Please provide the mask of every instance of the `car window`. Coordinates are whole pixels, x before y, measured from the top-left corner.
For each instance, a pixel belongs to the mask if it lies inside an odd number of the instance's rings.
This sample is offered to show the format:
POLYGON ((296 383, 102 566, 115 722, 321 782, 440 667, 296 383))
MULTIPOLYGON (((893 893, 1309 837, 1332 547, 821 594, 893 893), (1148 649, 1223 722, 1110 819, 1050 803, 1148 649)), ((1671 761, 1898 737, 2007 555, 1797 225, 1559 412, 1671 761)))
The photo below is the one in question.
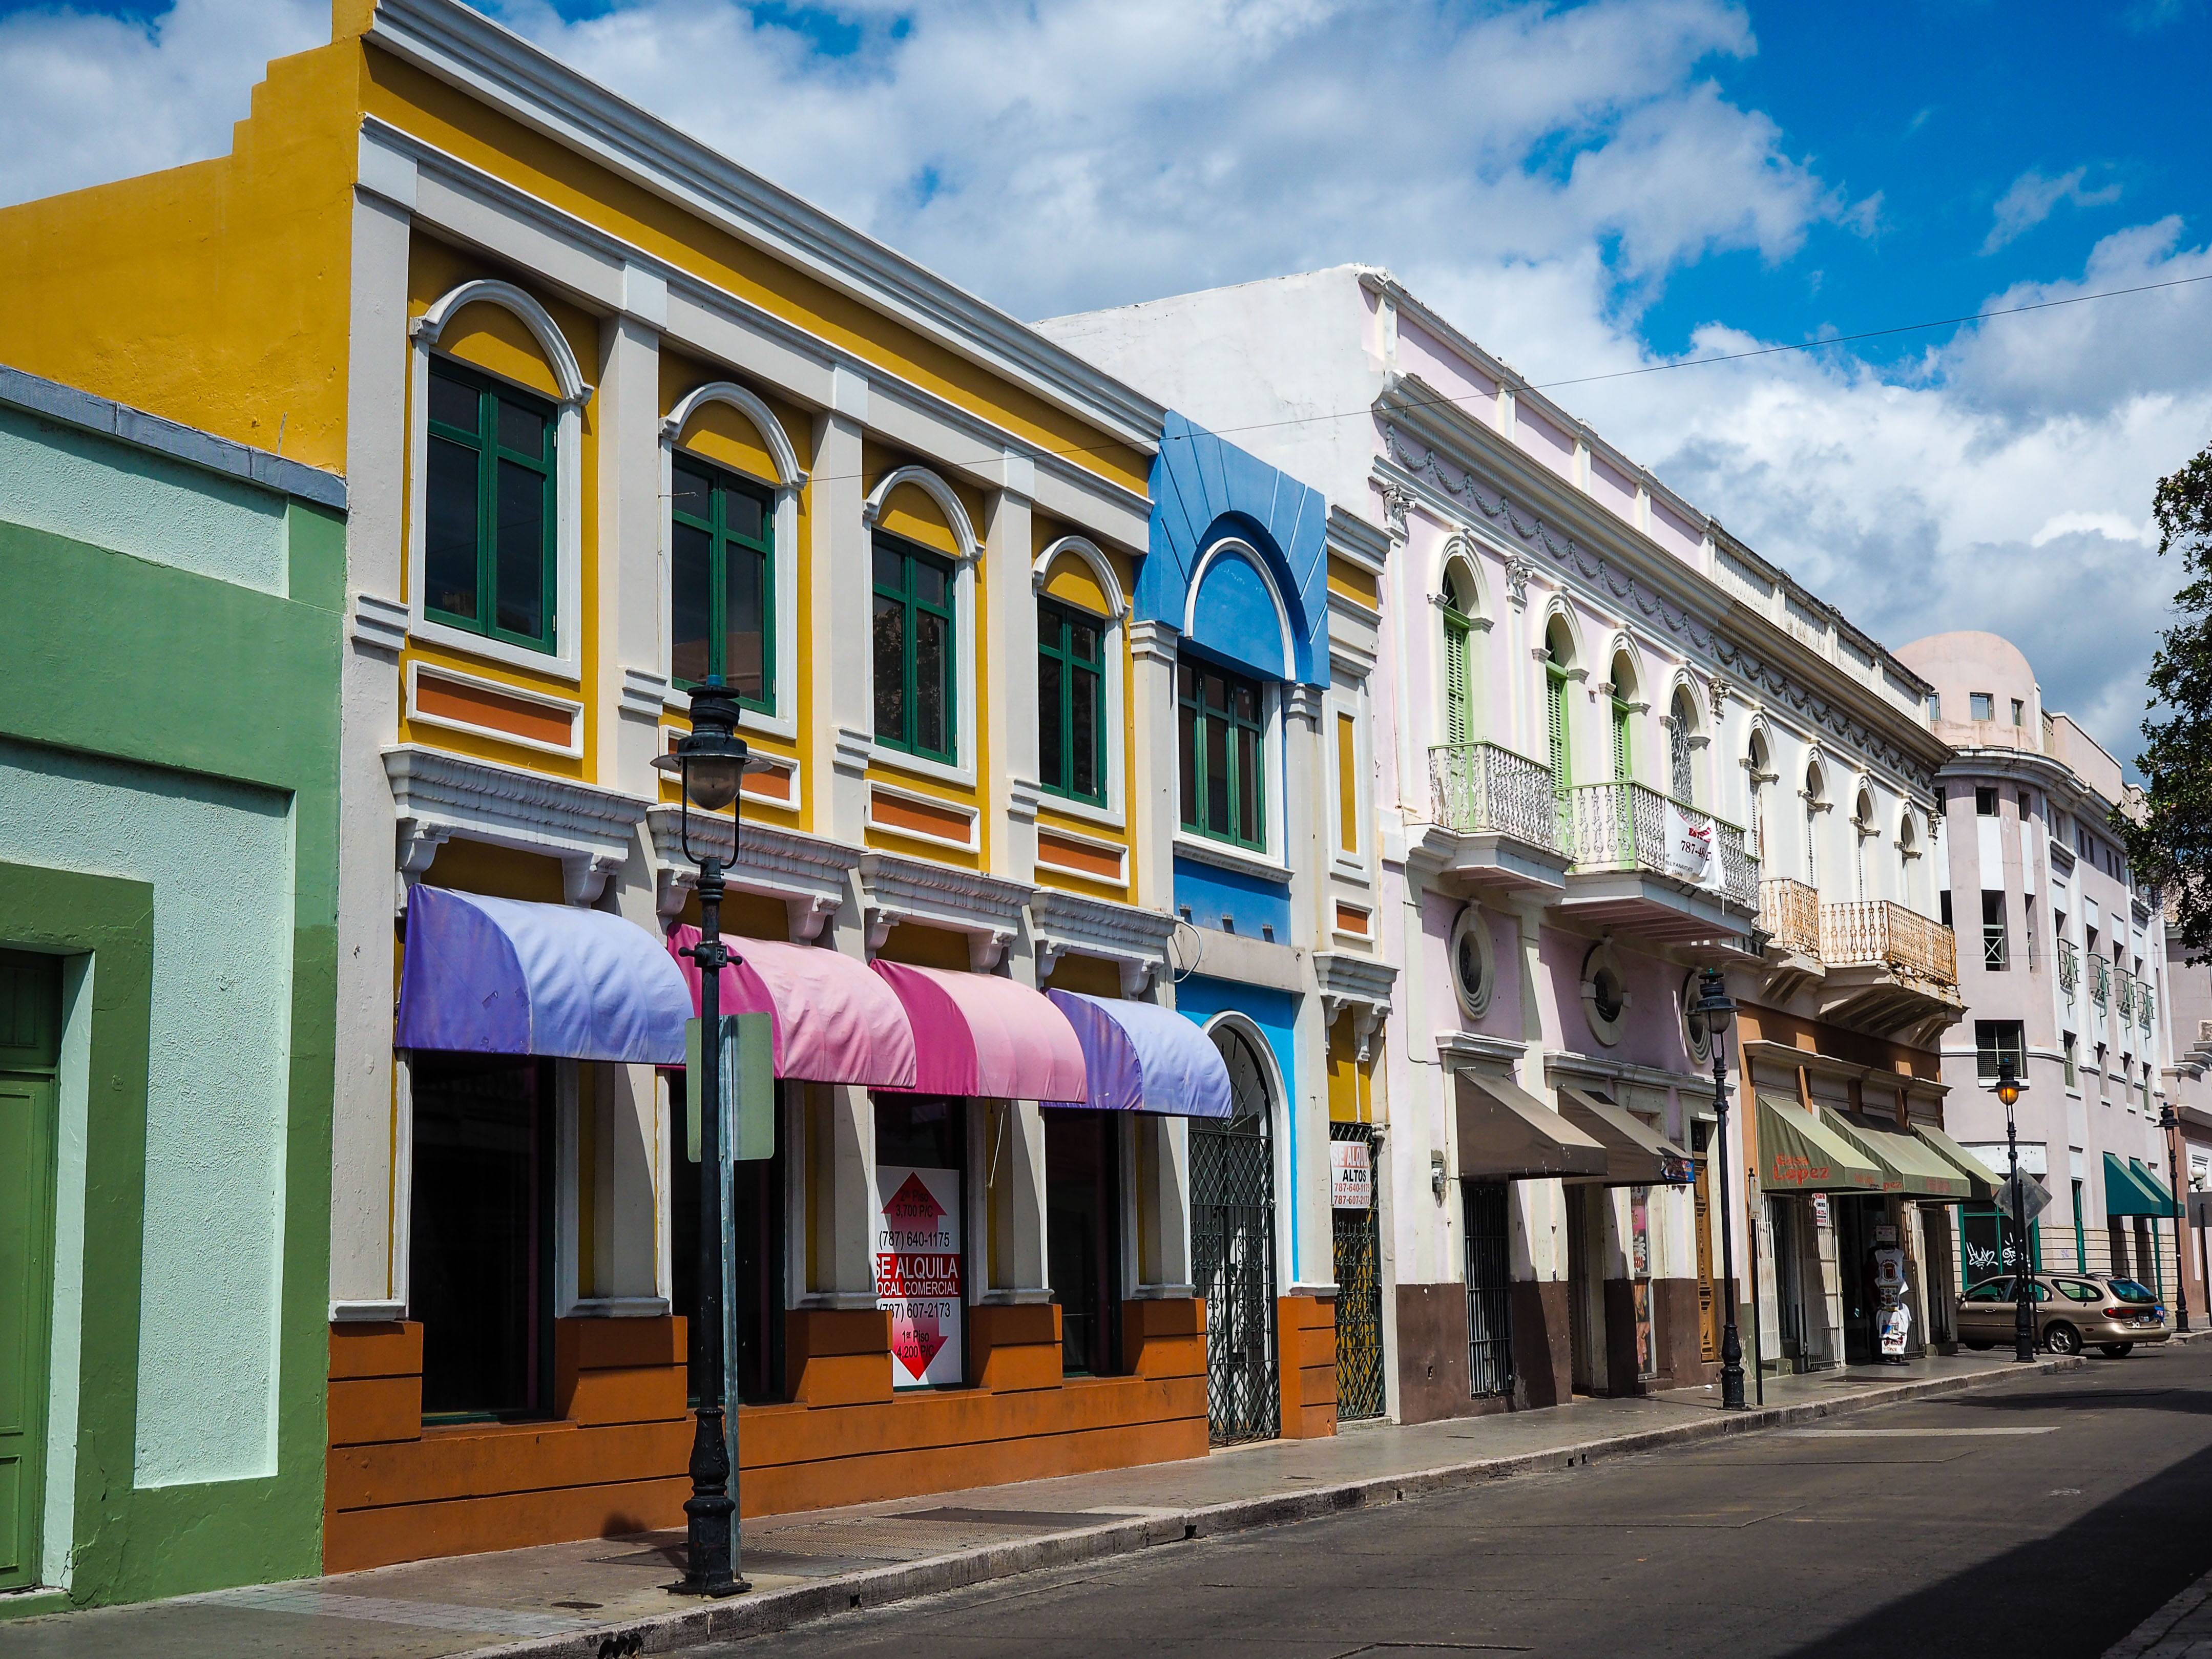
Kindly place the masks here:
POLYGON ((1966 1293, 1963 1300, 1972 1303, 1992 1303, 2012 1300, 2011 1280, 1989 1280, 1975 1285, 1966 1293))
POLYGON ((2055 1282, 2062 1296, 2074 1302, 2086 1304, 2100 1301, 2103 1298, 2104 1291, 2100 1286, 2082 1280, 2061 1279, 2055 1282))
POLYGON ((2140 1283, 2129 1279, 2114 1278, 2107 1282, 2111 1292, 2122 1303, 2149 1304, 2155 1303, 2156 1297, 2152 1291, 2140 1283))

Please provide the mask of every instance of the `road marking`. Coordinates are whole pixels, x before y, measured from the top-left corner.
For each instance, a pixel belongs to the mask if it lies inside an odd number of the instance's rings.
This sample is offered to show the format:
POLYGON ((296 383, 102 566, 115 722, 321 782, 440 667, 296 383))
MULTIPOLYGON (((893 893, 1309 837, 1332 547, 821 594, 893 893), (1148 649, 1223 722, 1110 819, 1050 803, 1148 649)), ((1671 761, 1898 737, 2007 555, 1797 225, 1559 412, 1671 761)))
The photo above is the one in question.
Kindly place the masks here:
POLYGON ((1893 1437, 1984 1437, 2034 1436, 2055 1432, 2057 1425, 2033 1426, 1793 1429, 1781 1431, 1785 1437, 1825 1438, 1829 1437, 1884 1438, 1893 1437))

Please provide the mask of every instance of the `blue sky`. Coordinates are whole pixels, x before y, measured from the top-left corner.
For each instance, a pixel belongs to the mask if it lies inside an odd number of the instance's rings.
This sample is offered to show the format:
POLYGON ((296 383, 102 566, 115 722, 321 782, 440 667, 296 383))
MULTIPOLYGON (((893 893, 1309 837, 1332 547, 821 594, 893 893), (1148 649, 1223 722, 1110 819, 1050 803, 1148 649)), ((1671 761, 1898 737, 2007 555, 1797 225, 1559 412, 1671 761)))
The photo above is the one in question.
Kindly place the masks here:
MULTIPOLYGON (((2212 54, 2208 0, 2100 0, 2093 5, 1936 0, 1854 7, 1735 0, 947 0, 742 5, 732 0, 497 0, 501 20, 629 96, 1022 316, 1043 316, 1353 260, 1388 265, 1469 333, 1542 384, 2212 272, 2212 147, 2199 82, 2212 54)), ((2129 758, 2154 636, 2175 582, 2146 526, 2153 483, 2212 439, 2212 283, 1986 324, 1562 387, 1559 399, 1882 640, 1979 626, 2014 637, 2036 665, 2048 698, 2129 758)), ((0 202, 220 153, 265 58, 327 38, 328 0, 200 0, 106 7, 0 1, 0 202)))

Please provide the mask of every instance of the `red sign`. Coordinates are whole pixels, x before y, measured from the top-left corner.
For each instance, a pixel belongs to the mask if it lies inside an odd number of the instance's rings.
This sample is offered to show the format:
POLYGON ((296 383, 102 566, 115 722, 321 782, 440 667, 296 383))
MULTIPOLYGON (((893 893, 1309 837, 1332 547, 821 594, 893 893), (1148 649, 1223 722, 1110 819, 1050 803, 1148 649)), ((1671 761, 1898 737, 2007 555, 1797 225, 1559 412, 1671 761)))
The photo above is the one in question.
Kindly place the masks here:
POLYGON ((959 1174, 955 1170, 879 1165, 877 1171, 880 1207, 874 1256, 875 1290, 879 1305, 890 1312, 894 1386, 901 1388, 957 1383, 962 1378, 961 1323, 963 1313, 963 1261, 959 1209, 959 1174))

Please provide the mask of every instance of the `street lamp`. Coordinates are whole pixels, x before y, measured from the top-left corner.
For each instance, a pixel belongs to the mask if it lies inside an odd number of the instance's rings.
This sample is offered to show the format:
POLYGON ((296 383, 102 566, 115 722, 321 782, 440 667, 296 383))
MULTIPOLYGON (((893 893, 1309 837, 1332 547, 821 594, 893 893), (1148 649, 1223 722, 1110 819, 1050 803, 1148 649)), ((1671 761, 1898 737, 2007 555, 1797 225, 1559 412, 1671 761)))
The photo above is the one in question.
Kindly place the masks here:
POLYGON ((1701 970, 1701 993, 1692 1011, 1703 1019, 1711 1050, 1717 1126, 1717 1165, 1724 1287, 1724 1323, 1722 1344, 1722 1403, 1724 1409, 1744 1409, 1746 1403, 1742 1350, 1737 1327, 1732 1242, 1730 1191, 1733 1182, 1733 1168, 1728 1143, 1728 1102, 1724 1033, 1736 1006, 1728 994, 1721 969, 1708 966, 1701 970))
POLYGON ((1999 1073, 1994 1091, 2006 1110, 2010 1171, 2009 1198, 2018 1249, 2015 1289, 2015 1363, 2033 1363, 2037 1345, 2031 1298, 2033 1294, 2024 1192, 2021 1183, 2014 1106, 2027 1085, 2017 1076, 2015 1060, 2009 1054, 1998 1056, 1999 1073))
POLYGON ((2174 1204, 2173 1224, 2177 1258, 2177 1332, 2190 1331, 2185 1274, 2186 1264, 2183 1251, 2182 1213, 2184 1206, 2184 1196, 2178 1173, 2178 1133, 2181 1121, 2178 1110, 2170 1100, 2160 1109, 2159 1126, 2166 1132, 2170 1187, 2174 1204))
MULTIPOLYGON (((679 1594, 720 1597, 750 1590, 750 1583, 736 1576, 738 1554, 732 1447, 725 1431, 720 1111, 720 971, 734 959, 720 936, 720 908, 726 891, 722 860, 714 851, 695 851, 689 840, 689 809, 715 812, 735 806, 748 761, 748 744, 734 732, 740 715, 736 691, 712 676, 690 693, 692 730, 653 763, 657 770, 678 775, 682 790, 681 842, 684 854, 697 865, 702 937, 689 951, 701 975, 701 1077, 690 1079, 700 1125, 697 1291, 694 1339, 700 1358, 700 1395, 689 1471, 694 1490, 686 1503, 688 1544, 685 1577, 670 1589, 679 1594)), ((732 816, 732 857, 736 849, 737 818, 732 816)))

